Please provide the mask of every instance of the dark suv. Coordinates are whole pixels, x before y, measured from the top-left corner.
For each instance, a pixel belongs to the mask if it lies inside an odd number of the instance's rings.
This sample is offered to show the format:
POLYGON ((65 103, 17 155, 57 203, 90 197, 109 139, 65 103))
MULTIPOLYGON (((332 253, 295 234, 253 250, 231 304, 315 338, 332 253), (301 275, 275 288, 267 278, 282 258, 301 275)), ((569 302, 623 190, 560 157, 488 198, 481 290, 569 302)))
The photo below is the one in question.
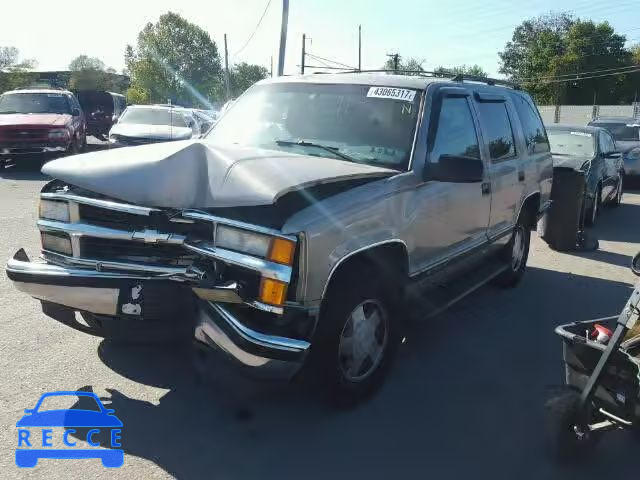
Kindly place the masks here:
POLYGON ((0 96, 0 167, 9 159, 17 161, 35 157, 41 159, 80 152, 86 145, 86 122, 81 108, 76 97, 69 91, 50 89, 25 89, 6 92, 0 96))
POLYGON ((629 180, 636 181, 640 180, 640 120, 632 117, 599 117, 589 123, 588 126, 594 126, 603 128, 609 131, 613 137, 618 151, 622 152, 624 164, 624 174, 629 180))

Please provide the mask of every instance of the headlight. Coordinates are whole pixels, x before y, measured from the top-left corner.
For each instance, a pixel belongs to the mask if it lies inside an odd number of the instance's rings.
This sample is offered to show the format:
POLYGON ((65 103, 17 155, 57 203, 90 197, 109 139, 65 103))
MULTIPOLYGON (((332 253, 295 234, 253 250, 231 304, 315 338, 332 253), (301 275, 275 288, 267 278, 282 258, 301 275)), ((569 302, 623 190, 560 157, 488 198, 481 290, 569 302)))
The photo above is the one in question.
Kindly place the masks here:
POLYGON ((63 139, 68 137, 69 135, 67 130, 65 129, 53 129, 55 130, 50 130, 48 133, 48 137, 51 139, 63 139))
POLYGON ((216 231, 216 246, 238 251, 263 258, 267 256, 271 241, 271 237, 266 235, 256 233, 227 226, 219 225, 216 231))
POLYGON ((41 232, 42 249, 71 256, 73 254, 72 250, 71 241, 69 237, 65 235, 61 234, 57 234, 49 232, 41 232))
POLYGON ((39 205, 39 216, 40 218, 64 222, 69 222, 70 220, 68 202, 41 199, 39 205))

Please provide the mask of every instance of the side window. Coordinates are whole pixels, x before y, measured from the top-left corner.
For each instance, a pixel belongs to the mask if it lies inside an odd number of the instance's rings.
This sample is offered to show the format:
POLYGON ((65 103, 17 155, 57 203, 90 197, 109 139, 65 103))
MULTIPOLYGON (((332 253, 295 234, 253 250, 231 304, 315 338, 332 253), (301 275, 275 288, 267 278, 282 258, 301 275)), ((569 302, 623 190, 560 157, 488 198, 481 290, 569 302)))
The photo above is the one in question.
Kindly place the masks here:
POLYGON ((474 123, 467 99, 464 97, 443 97, 440 115, 438 120, 437 129, 431 151, 431 158, 433 162, 437 162, 441 155, 462 156, 480 159, 480 154, 478 141, 474 123))
POLYGON ((550 148, 545 129, 541 119, 537 111, 530 101, 521 94, 513 94, 512 99, 517 113, 523 128, 529 153, 538 153, 549 152, 550 148))
POLYGON ((490 154, 490 158, 497 161, 509 159, 516 155, 515 145, 515 141, 505 102, 478 102, 477 104, 481 120, 481 128, 489 147, 490 154))
POLYGON ((605 144, 606 148, 605 153, 617 152, 616 151, 616 146, 614 141, 611 136, 607 133, 603 133, 603 135, 605 139, 605 144))
POLYGON ((602 132, 599 132, 598 135, 599 153, 604 154, 608 152, 606 139, 606 135, 602 132))

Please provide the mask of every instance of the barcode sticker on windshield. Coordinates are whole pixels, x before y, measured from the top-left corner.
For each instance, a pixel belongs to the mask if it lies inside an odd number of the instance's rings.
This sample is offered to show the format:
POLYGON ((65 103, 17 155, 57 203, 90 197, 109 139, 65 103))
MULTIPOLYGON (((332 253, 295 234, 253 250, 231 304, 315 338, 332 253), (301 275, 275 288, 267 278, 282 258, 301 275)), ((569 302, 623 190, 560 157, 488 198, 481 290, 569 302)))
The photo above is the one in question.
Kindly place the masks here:
POLYGON ((570 134, 573 135, 581 136, 586 137, 591 137, 591 135, 590 133, 582 132, 571 131, 570 134))
POLYGON ((413 102, 416 92, 415 90, 403 89, 398 88, 380 87, 370 87, 368 92, 367 97, 378 98, 386 98, 410 102, 413 102))

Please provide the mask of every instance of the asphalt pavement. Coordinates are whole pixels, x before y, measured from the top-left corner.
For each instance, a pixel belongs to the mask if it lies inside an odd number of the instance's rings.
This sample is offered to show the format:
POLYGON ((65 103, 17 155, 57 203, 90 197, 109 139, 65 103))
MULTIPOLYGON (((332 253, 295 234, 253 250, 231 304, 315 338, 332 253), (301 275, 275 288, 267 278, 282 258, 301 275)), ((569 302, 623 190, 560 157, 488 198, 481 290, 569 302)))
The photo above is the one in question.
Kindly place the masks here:
MULTIPOLYGON (((388 382, 374 399, 354 410, 337 412, 327 407, 312 393, 300 387, 248 381, 221 365, 212 385, 202 388, 193 381, 189 352, 163 348, 120 346, 70 329, 42 315, 38 302, 15 290, 4 274, 0 275, 0 474, 1 478, 207 478, 222 479, 287 478, 320 479, 334 478, 529 479, 564 479, 635 478, 638 474, 638 444, 625 432, 614 432, 605 437, 592 460, 576 467, 559 469, 549 462, 544 449, 542 424, 544 400, 549 388, 562 382, 561 342, 552 331, 557 324, 617 314, 626 301, 635 280, 627 265, 638 250, 640 237, 640 194, 627 193, 620 209, 605 209, 592 233, 600 240, 600 250, 588 253, 557 253, 534 237, 528 271, 518 288, 505 290, 487 285, 439 317, 412 326, 388 382), (16 422, 27 408, 32 408, 42 393, 56 390, 86 390, 96 392, 123 422, 122 438, 125 460, 121 469, 105 469, 98 460, 43 460, 33 469, 18 469, 13 462, 17 438, 16 422)), ((2 263, 21 246, 33 257, 39 253, 39 237, 35 226, 38 191, 46 180, 36 171, 10 169, 0 172, 0 259, 2 263)))

